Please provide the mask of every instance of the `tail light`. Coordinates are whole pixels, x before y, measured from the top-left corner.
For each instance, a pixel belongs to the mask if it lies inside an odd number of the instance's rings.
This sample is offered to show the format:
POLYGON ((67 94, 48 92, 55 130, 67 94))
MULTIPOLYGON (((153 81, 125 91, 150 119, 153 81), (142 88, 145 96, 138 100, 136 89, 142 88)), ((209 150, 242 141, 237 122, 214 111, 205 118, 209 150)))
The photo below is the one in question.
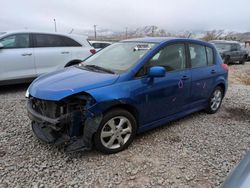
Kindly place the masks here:
POLYGON ((221 67, 226 71, 228 71, 228 65, 223 63, 222 65, 221 63, 221 67))
POLYGON ((94 49, 90 49, 90 52, 93 54, 97 53, 96 52, 96 50, 94 49))

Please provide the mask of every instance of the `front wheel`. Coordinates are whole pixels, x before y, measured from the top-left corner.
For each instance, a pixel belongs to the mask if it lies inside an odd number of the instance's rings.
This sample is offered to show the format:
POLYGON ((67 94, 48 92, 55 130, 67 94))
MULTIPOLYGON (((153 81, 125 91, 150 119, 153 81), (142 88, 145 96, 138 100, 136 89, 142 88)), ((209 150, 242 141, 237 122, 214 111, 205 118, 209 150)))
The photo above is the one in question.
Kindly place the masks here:
POLYGON ((116 153, 125 149, 130 145, 134 138, 136 133, 136 121, 132 114, 131 115, 128 111, 121 109, 114 109, 105 114, 97 131, 95 135, 94 134, 94 139, 95 145, 97 149, 98 150, 106 154, 109 154, 116 153))
POLYGON ((209 99, 208 106, 206 110, 207 113, 212 114, 216 113, 219 109, 221 105, 223 96, 223 91, 221 87, 217 86, 214 90, 212 94, 209 99))
POLYGON ((244 65, 246 61, 247 57, 245 55, 242 60, 239 61, 240 64, 244 65))

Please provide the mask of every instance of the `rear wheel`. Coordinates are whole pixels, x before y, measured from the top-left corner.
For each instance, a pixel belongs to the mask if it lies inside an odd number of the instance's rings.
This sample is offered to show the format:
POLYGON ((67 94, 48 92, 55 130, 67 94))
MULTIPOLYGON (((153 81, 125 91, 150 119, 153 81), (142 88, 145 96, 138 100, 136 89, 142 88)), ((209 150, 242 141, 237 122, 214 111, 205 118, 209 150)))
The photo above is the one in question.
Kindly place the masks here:
POLYGON ((225 56, 223 59, 223 63, 225 64, 229 64, 230 60, 230 56, 225 56))
POLYGON ((121 109, 114 109, 105 114, 101 123, 95 135, 94 136, 95 145, 97 149, 98 150, 104 153, 109 154, 115 153, 121 151, 125 149, 130 145, 133 140, 135 136, 136 130, 136 121, 132 114, 131 115, 128 111, 121 109))
POLYGON ((217 86, 214 90, 212 94, 209 99, 208 106, 206 110, 207 113, 211 114, 216 113, 219 109, 221 105, 223 97, 223 89, 221 87, 217 86))

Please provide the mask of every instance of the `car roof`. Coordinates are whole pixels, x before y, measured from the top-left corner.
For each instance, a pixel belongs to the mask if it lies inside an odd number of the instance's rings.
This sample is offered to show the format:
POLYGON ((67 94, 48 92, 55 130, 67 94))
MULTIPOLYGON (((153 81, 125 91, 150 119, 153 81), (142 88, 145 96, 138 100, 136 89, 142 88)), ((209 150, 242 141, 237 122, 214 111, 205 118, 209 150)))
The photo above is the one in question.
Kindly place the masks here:
POLYGON ((90 43, 106 43, 104 44, 108 43, 106 44, 112 44, 114 42, 106 41, 97 41, 89 40, 90 43))
POLYGON ((213 43, 217 43, 230 44, 239 44, 239 42, 238 41, 234 41, 220 40, 212 40, 208 42, 213 43))
POLYGON ((145 37, 143 38, 136 38, 123 40, 120 42, 140 42, 157 43, 162 43, 172 41, 174 41, 179 42, 177 41, 184 42, 198 42, 198 43, 211 46, 211 44, 200 40, 187 38, 168 37, 145 37))
POLYGON ((0 33, 4 33, 1 35, 0 36, 3 37, 7 35, 22 33, 31 33, 44 34, 59 35, 66 36, 75 40, 83 45, 87 46, 91 46, 90 45, 87 40, 88 37, 86 35, 72 34, 65 33, 59 32, 50 32, 34 30, 12 30, 14 31, 10 31, 0 32, 0 33))
POLYGON ((144 37, 142 38, 134 38, 130 39, 122 40, 122 42, 147 42, 151 43, 150 42, 154 43, 158 43, 165 42, 176 38, 168 37, 144 37))
POLYGON ((33 33, 48 34, 62 35, 69 36, 79 36, 87 38, 87 36, 86 35, 72 34, 65 33, 61 32, 49 32, 45 31, 33 30, 13 30, 9 31, 5 31, 1 32, 0 33, 4 33, 4 35, 14 34, 23 33, 33 33))

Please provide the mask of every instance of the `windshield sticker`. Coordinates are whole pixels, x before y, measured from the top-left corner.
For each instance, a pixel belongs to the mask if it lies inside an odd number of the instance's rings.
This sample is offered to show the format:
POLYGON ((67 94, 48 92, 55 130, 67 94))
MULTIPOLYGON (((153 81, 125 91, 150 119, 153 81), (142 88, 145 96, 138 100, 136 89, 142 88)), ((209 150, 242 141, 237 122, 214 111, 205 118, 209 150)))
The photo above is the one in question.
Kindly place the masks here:
POLYGON ((145 50, 149 50, 152 48, 147 44, 139 44, 134 47, 134 51, 145 50))

